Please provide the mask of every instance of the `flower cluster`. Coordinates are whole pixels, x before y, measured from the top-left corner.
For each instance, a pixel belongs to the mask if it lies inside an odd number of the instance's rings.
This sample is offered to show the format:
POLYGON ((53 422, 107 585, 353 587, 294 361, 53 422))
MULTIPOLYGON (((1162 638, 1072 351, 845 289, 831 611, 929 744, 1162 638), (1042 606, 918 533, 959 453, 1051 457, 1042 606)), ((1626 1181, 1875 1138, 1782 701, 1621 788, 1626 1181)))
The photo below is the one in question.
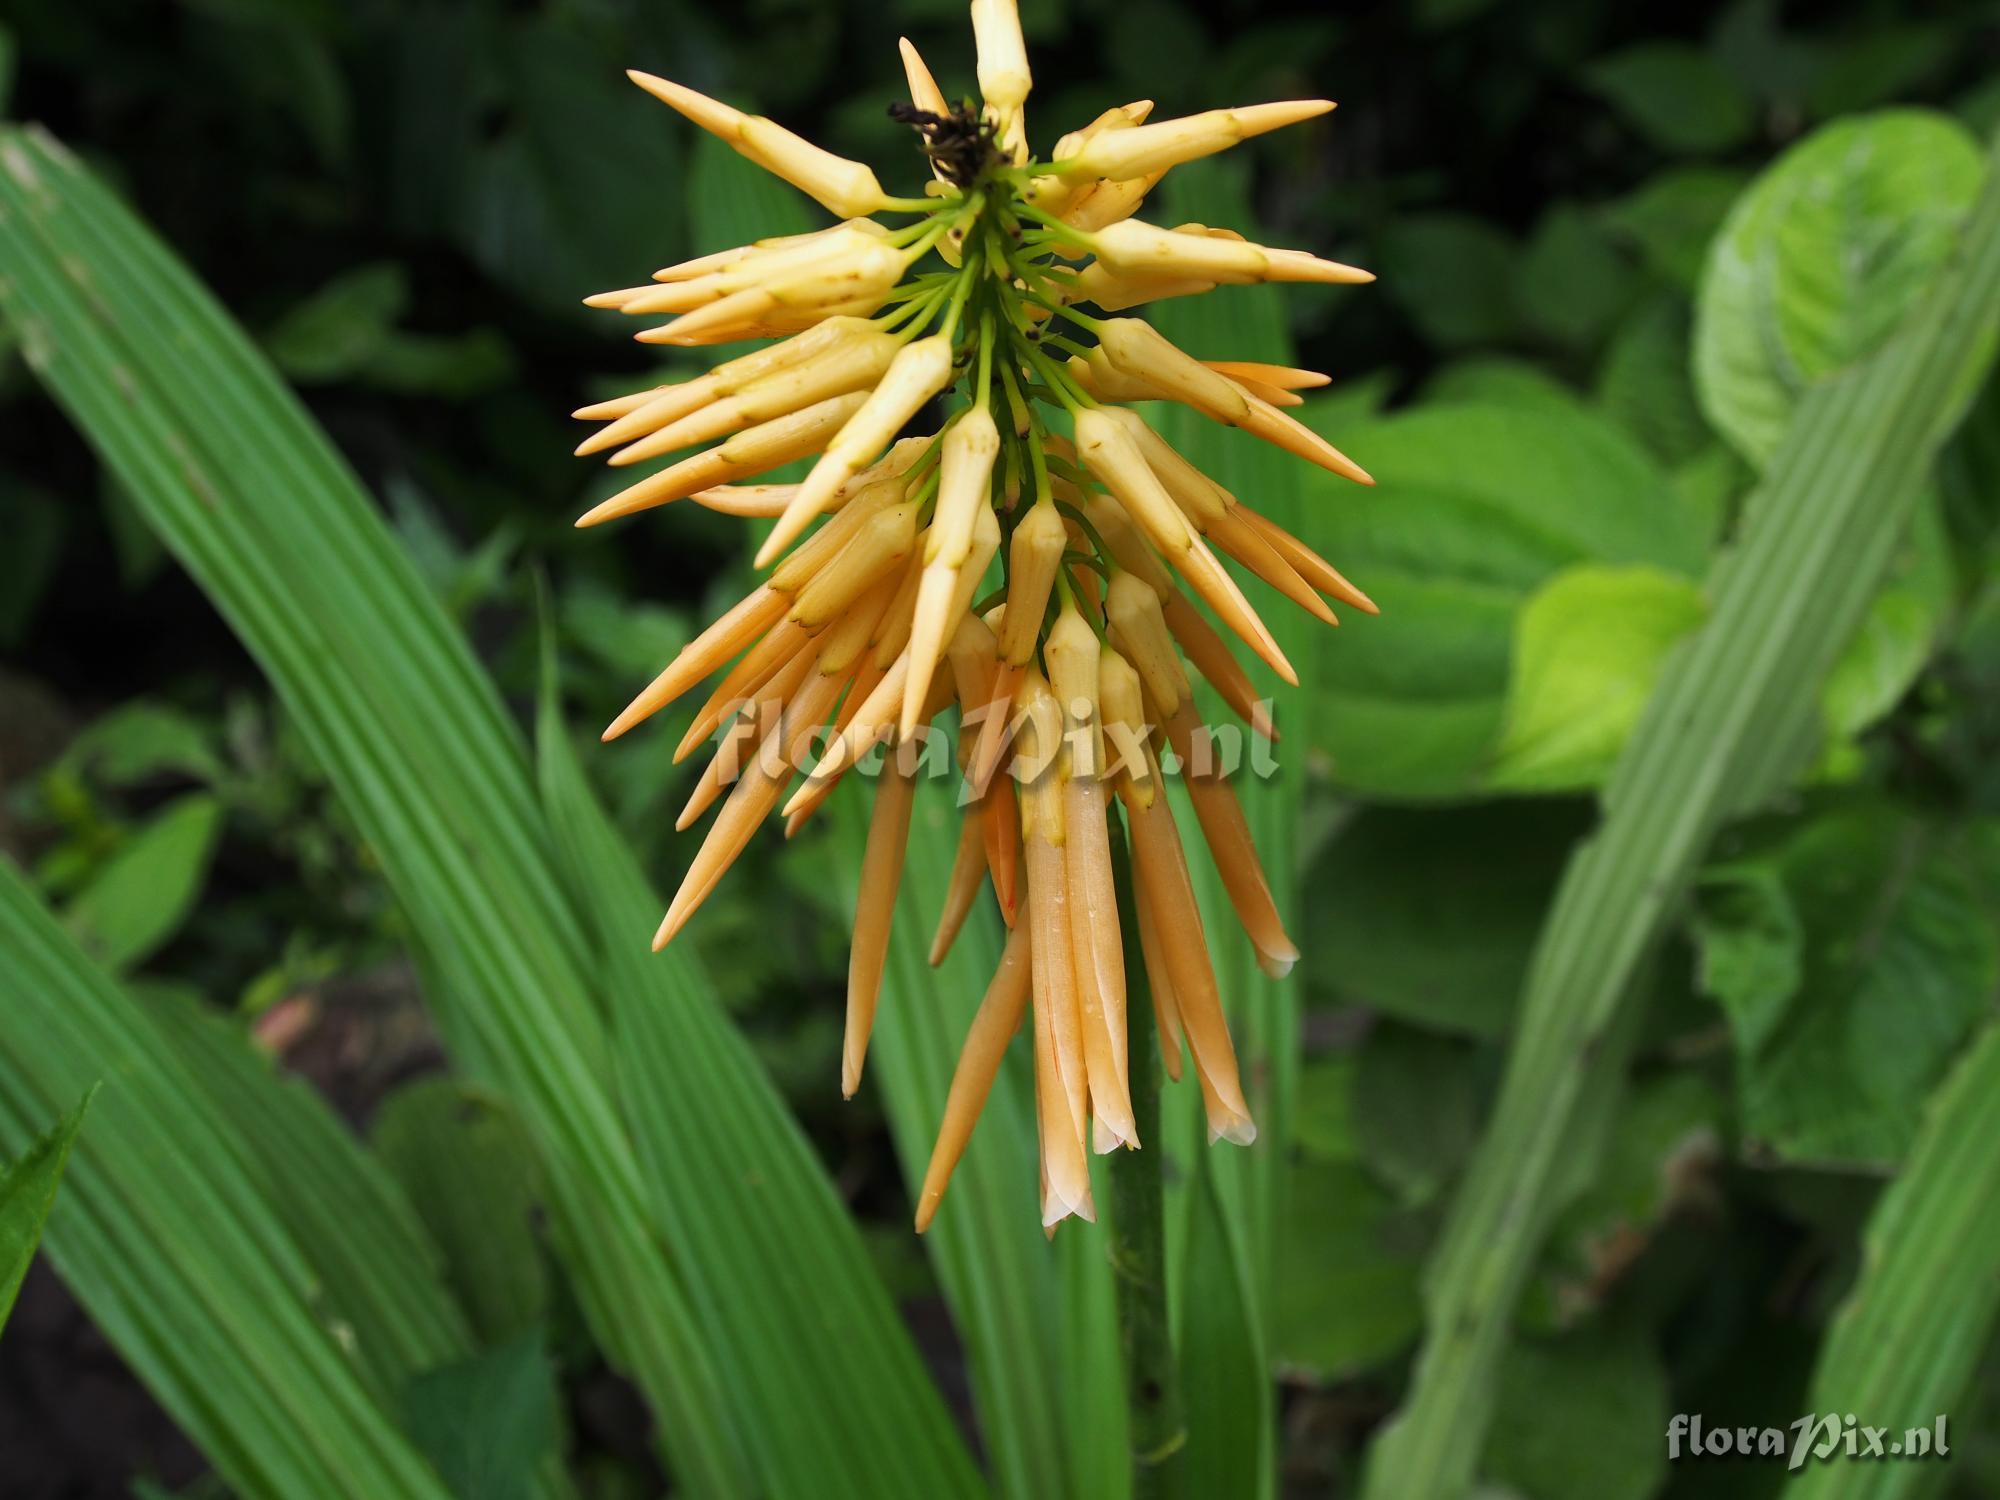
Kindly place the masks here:
POLYGON ((981 104, 949 103, 911 45, 901 44, 912 99, 890 113, 917 129, 933 175, 922 198, 888 197, 870 169, 677 84, 636 72, 633 81, 836 215, 834 226, 703 256, 589 303, 663 321, 636 337, 677 347, 775 339, 694 379, 586 407, 575 415, 605 424, 578 448, 622 466, 693 450, 604 501, 579 526, 685 499, 732 515, 775 519, 755 558, 767 579, 691 643, 605 732, 612 738, 720 672, 678 751, 723 738, 679 825, 722 803, 654 943, 671 941, 774 809, 793 833, 864 754, 891 745, 876 785, 853 934, 841 1088, 857 1089, 881 980, 917 772, 907 749, 941 713, 956 707, 964 825, 931 960, 939 963, 983 888, 990 885, 1010 935, 964 1046, 916 1213, 927 1226, 1018 1025, 1031 1007, 1045 1224, 1093 1213, 1086 1152, 1138 1146, 1129 1096, 1124 925, 1135 924, 1168 1074, 1179 1079, 1186 1043, 1215 1137, 1247 1142, 1254 1134, 1161 762, 1175 761, 1235 911, 1269 972, 1295 962, 1233 790, 1204 745, 1188 665, 1261 735, 1274 733, 1247 675, 1195 599, 1289 683, 1292 668, 1216 551, 1330 624, 1329 598, 1372 613, 1375 606, 1315 551, 1200 472, 1128 405, 1175 401, 1364 484, 1363 470, 1285 411, 1325 376, 1266 364, 1193 358, 1125 309, 1237 282, 1367 282, 1366 272, 1199 224, 1160 228, 1132 216, 1170 168, 1332 108, 1326 101, 1279 102, 1149 123, 1150 100, 1112 108, 1035 160, 1023 123, 1031 76, 1013 0, 972 0, 981 104), (1128 835, 1134 899, 1121 925, 1115 868, 1128 835), (899 435, 940 397, 951 408, 928 436, 899 435), (800 483, 750 482, 812 456, 800 483))

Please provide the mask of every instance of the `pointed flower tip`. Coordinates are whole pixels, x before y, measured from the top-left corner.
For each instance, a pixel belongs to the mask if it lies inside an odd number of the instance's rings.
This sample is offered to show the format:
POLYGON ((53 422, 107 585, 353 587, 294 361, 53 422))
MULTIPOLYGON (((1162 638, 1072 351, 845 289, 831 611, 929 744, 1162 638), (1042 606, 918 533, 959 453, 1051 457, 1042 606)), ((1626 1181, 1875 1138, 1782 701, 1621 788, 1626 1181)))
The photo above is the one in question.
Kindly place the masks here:
POLYGON ((693 91, 662 77, 637 69, 626 69, 626 77, 634 84, 677 109, 682 109, 684 101, 689 95, 698 100, 702 97, 693 91))
POLYGON ((1212 1122, 1209 1128, 1210 1145, 1222 1140, 1246 1147, 1252 1145, 1257 1138, 1257 1129, 1254 1122, 1246 1116, 1236 1116, 1218 1127, 1212 1122))

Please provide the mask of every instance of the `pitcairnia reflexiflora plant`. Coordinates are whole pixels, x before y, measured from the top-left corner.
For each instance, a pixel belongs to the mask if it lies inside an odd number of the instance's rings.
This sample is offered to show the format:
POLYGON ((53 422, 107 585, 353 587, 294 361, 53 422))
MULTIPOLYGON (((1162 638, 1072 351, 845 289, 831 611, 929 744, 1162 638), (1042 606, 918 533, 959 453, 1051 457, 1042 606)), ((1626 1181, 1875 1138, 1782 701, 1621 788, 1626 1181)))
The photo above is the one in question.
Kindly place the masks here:
POLYGON ((1162 228, 1133 216, 1170 168, 1334 108, 1322 99, 1278 102, 1152 122, 1150 100, 1110 109, 1036 159, 1027 142, 1028 61, 1013 0, 975 0, 980 104, 949 102, 909 42, 901 44, 911 98, 890 112, 915 130, 932 174, 922 197, 889 197, 869 168, 680 85, 635 71, 634 82, 840 217, 833 227, 721 251, 657 271, 649 284, 591 296, 590 305, 665 320, 636 337, 671 347, 776 340, 694 378, 584 407, 575 415, 604 424, 577 449, 621 467, 697 448, 603 501, 577 523, 589 526, 683 499, 735 516, 775 519, 755 558, 766 579, 686 647, 605 732, 612 739, 720 672, 677 749, 677 759, 714 740, 715 754, 679 819, 681 828, 722 804, 654 940, 671 942, 774 810, 792 834, 876 745, 890 746, 876 781, 850 958, 842 1092, 858 1089, 879 990, 915 788, 933 720, 955 705, 963 826, 931 958, 940 960, 984 886, 990 886, 1010 935, 963 1049, 915 1217, 927 1226, 1031 999, 1045 1225, 1094 1215, 1086 1153, 1139 1146, 1129 1088, 1124 952, 1114 882, 1114 802, 1124 805, 1139 938, 1167 1073, 1191 1054, 1213 1138, 1255 1137, 1181 841, 1162 786, 1163 765, 1177 766, 1232 904, 1266 970, 1281 975, 1299 956, 1282 925, 1236 797, 1194 704, 1189 664, 1256 733, 1275 736, 1267 707, 1196 600, 1290 684, 1298 678, 1217 552, 1329 624, 1329 599, 1372 613, 1375 606, 1323 557, 1184 460, 1129 404, 1174 400, 1365 485, 1365 471, 1285 411, 1327 376, 1268 364, 1194 358, 1127 309, 1236 282, 1368 282, 1368 272, 1201 224, 1162 228), (817 455, 801 483, 754 483, 781 465, 817 455), (933 433, 898 436, 937 400, 949 408, 933 433))

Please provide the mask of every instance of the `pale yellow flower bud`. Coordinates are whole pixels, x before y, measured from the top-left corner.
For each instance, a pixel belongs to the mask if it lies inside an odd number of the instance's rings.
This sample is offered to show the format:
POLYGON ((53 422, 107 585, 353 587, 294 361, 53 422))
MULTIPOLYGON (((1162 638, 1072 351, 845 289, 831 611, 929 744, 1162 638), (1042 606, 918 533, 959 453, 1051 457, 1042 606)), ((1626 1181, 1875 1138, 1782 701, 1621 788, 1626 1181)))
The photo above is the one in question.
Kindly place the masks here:
POLYGON ((944 563, 954 567, 963 562, 971 541, 974 518, 989 497, 992 473, 1000 445, 999 432, 989 412, 982 406, 965 411, 942 438, 939 489, 926 563, 944 563))
POLYGON ((843 266, 862 251, 887 249, 880 228, 865 220, 860 225, 844 224, 814 235, 784 240, 768 248, 751 248, 749 252, 703 275, 668 280, 621 296, 619 309, 630 316, 685 312, 747 288, 774 283, 823 268, 843 266))
POLYGON ((1023 838, 1060 847, 1064 839, 1064 815, 1060 784, 1063 714, 1050 686, 1037 666, 1026 666, 1012 700, 1017 722, 1013 755, 1019 774, 1019 801, 1023 838))
POLYGON ((1060 147, 1051 169, 1065 176, 1124 180, 1161 172, 1175 165, 1220 152, 1248 138, 1329 112, 1336 106, 1329 100, 1277 102, 1231 109, 1218 109, 1121 131, 1101 133, 1064 160, 1060 147))
POLYGON ((941 116, 949 112, 949 104, 917 49, 906 36, 898 40, 899 51, 905 70, 911 102, 918 108, 941 116))
POLYGON ((1089 1094, 1099 1152, 1140 1145, 1130 1101, 1126 1036, 1126 993, 1122 943, 1108 839, 1106 788, 1096 776, 1075 774, 1064 788, 1066 829, 1064 856, 1070 906, 1070 931, 1089 1094))
POLYGON ((878 512, 861 525, 850 542, 800 592, 789 617, 809 630, 819 630, 853 604, 878 581, 898 569, 910 555, 915 536, 916 504, 906 501, 878 512))
POLYGON ((893 336, 878 329, 868 329, 831 345, 811 357, 753 379, 736 392, 668 424, 613 454, 608 463, 623 466, 709 441, 748 426, 774 418, 837 395, 872 388, 886 370, 900 345, 893 336))
POLYGON ((882 577, 825 630, 820 650, 819 668, 823 672, 845 672, 861 658, 897 589, 901 578, 891 573, 882 577))
POLYGON ((863 524, 876 513, 901 501, 904 488, 898 475, 875 479, 861 487, 842 510, 780 561, 769 577, 770 587, 795 596, 811 577, 851 541, 863 524))
POLYGON ((898 591, 878 628, 875 642, 874 657, 877 666, 885 669, 900 658, 907 673, 908 645, 914 623, 914 608, 921 581, 922 571, 920 555, 913 555, 905 566, 898 591))
POLYGON ((1216 282, 1303 281, 1362 284, 1375 280, 1371 272, 1293 251, 1270 250, 1240 239, 1183 230, 1167 230, 1129 217, 1095 232, 1091 245, 1097 255, 1114 269, 1127 274, 1205 278, 1216 282))
POLYGON ((1024 104, 1033 84, 1016 0, 972 0, 971 11, 977 58, 976 71, 982 98, 986 105, 1003 114, 1024 104))
POLYGON ((804 327, 827 316, 873 312, 896 284, 910 260, 910 253, 864 235, 833 243, 808 259, 770 269, 769 274, 699 305, 692 305, 696 294, 686 294, 693 308, 659 328, 644 330, 637 337, 640 342, 675 344, 725 341, 761 335, 763 329, 793 320, 804 327))
POLYGON ((635 70, 628 70, 628 77, 687 118, 729 144, 734 150, 806 193, 841 218, 864 217, 882 209, 887 198, 869 167, 829 153, 766 118, 749 115, 678 84, 635 70))
POLYGON ((1178 453, 1137 414, 1129 411, 1113 410, 1108 414, 1132 434, 1146 460, 1183 513, 1198 531, 1207 532, 1235 502, 1235 497, 1178 453))
POLYGON ((1150 324, 1138 319, 1111 319, 1098 328, 1098 350, 1114 369, 1229 425, 1238 425, 1249 413, 1249 399, 1231 381, 1187 355, 1150 324))
POLYGON ((1099 402, 1135 402, 1170 399, 1165 392, 1116 368, 1106 358, 1102 349, 1093 347, 1086 356, 1071 356, 1066 367, 1085 391, 1099 402))
POLYGON ((581 409, 573 415, 583 419, 616 418, 576 449, 578 456, 629 443, 737 391, 761 377, 801 363, 842 342, 879 331, 863 318, 832 317, 789 339, 720 365, 698 379, 646 392, 625 401, 581 409))
POLYGON ((1098 704, 1098 669, 1100 646, 1096 636, 1074 603, 1065 601, 1044 643, 1043 654, 1051 686, 1063 715, 1065 740, 1071 754, 1073 774, 1084 777, 1101 776, 1103 763, 1098 704))
POLYGON ((1163 273, 1141 273, 1116 270, 1103 261, 1094 261, 1077 273, 1077 280, 1063 291, 1068 303, 1090 303, 1107 312, 1117 312, 1137 305, 1184 296, 1204 294, 1215 289, 1217 283, 1211 279, 1163 273))
POLYGON ((1015 529, 1009 543, 1009 583, 1006 612, 999 631, 1002 661, 1018 667, 1030 661, 1067 540, 1067 531, 1062 518, 1052 503, 1033 505, 1015 529))
POLYGON ((1076 445, 1080 459, 1093 475, 1104 482, 1147 539, 1173 562, 1190 548, 1193 539, 1179 510, 1144 457, 1131 433, 1108 411, 1100 408, 1080 410, 1075 417, 1076 445))
POLYGON ((1144 696, 1139 672, 1125 655, 1108 645, 1101 649, 1098 671, 1098 690, 1107 772, 1113 774, 1122 799, 1149 807, 1157 791, 1145 750, 1149 732, 1144 707, 1144 696))
POLYGON ((831 399, 736 434, 719 447, 681 461, 637 483, 595 507, 575 523, 581 528, 685 497, 700 490, 754 476, 791 461, 823 450, 867 399, 858 391, 831 399))
MULTIPOLYGON (((1080 197, 1062 217, 1074 228, 1089 233, 1125 220, 1135 213, 1163 174, 1149 174, 1118 182, 1101 181, 1080 197)), ((1066 252, 1064 259, 1077 258, 1066 252)))
POLYGON ((1122 569, 1114 574, 1107 592, 1106 611, 1109 631, 1162 715, 1176 711, 1188 687, 1157 594, 1135 575, 1122 569))
POLYGON ((919 409, 950 382, 953 366, 951 341, 941 333, 911 342, 899 352, 872 393, 833 439, 756 555, 756 565, 763 568, 825 508, 844 483, 879 454, 919 409))
POLYGON ((845 219, 835 225, 794 235, 771 236, 740 246, 693 258, 655 271, 652 278, 656 283, 694 279, 728 268, 756 255, 825 240, 844 232, 857 232, 885 238, 888 230, 871 218, 858 217, 845 219))
POLYGON ((1108 495, 1093 493, 1083 505, 1084 513, 1105 543, 1119 567, 1140 577, 1163 599, 1175 590, 1171 576, 1157 553, 1137 531, 1123 507, 1108 495))
MULTIPOLYGON (((901 727, 903 734, 910 734, 925 699, 947 635, 958 620, 966 617, 972 594, 1001 543, 999 524, 990 505, 979 505, 963 552, 956 563, 935 560, 923 567, 912 620, 909 650, 911 663, 901 727)), ((934 540, 938 522, 934 517, 931 534, 934 540)))

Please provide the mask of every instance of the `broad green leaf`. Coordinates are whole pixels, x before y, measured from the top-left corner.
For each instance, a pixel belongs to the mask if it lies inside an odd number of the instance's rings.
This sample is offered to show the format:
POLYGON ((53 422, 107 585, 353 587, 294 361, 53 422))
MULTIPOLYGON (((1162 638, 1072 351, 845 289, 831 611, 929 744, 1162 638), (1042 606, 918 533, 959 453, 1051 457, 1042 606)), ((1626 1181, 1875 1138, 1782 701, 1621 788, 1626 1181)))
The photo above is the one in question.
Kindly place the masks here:
POLYGON ((1586 788, 1599 784, 1610 769, 1643 708, 1673 647, 1702 622, 1706 611, 1700 586, 1685 576, 1643 566, 1613 567, 1588 564, 1567 568, 1542 586, 1528 601, 1517 620, 1505 724, 1487 772, 1487 783, 1503 790, 1549 792, 1586 788))
POLYGON ((166 774, 213 782, 224 770, 210 725, 170 705, 140 699, 126 703, 88 725, 65 749, 64 762, 80 767, 91 780, 113 787, 132 786, 166 774))
POLYGON ((1303 1061, 1299 1077, 1295 1139, 1302 1154, 1319 1160, 1349 1162, 1358 1159, 1359 1147, 1352 1105, 1355 1071, 1353 1054, 1341 1051, 1303 1061))
MULTIPOLYGON (((1474 354, 1456 359, 1442 366, 1421 389, 1421 404, 1470 404, 1488 406, 1530 406, 1567 419, 1583 406, 1578 393, 1537 362, 1515 356, 1474 354)), ((1319 396, 1313 396, 1305 409, 1311 425, 1325 431, 1319 396)))
POLYGON ((91 956, 116 971, 133 967, 170 940, 192 911, 205 882, 224 816, 220 801, 207 794, 189 794, 168 805, 126 841, 69 904, 64 919, 91 956))
POLYGON ((1515 293, 1523 318, 1537 334, 1566 348, 1594 348, 1629 303, 1635 279, 1629 265, 1591 215, 1572 204, 1558 204, 1544 214, 1530 238, 1516 270, 1515 293))
POLYGON ((533 305, 581 317, 579 299, 592 292, 642 281, 655 267, 673 262, 682 242, 682 147, 690 128, 667 108, 619 79, 620 59, 589 32, 553 14, 509 17, 497 32, 493 60, 500 86, 490 104, 498 125, 467 161, 462 185, 450 184, 463 209, 458 236, 480 267, 533 305))
POLYGON ((1276 1397, 1242 1243, 1242 1229, 1225 1208, 1205 1162, 1196 1166, 1197 1180, 1189 1195, 1190 1217, 1177 1337, 1188 1434, 1183 1482, 1190 1497, 1267 1493, 1274 1481, 1276 1435, 1273 1408, 1276 1397))
POLYGON ((487 1344, 519 1337, 539 1322, 547 1310, 548 1292, 541 1245, 533 1227, 541 1190, 531 1143, 503 1099, 456 1079, 439 1077, 408 1084, 383 1102, 371 1129, 371 1145, 383 1168, 392 1175, 443 1257, 443 1271, 473 1326, 487 1344))
POLYGON ((555 1453, 559 1437, 558 1398, 554 1369, 539 1335, 529 1333, 483 1351, 463 1361, 425 1373, 411 1382, 404 1396, 404 1408, 414 1441, 433 1463, 457 1500, 528 1500, 536 1473, 555 1453))
POLYGON ((1829 734, 1837 738, 1855 736, 1889 712, 1921 673, 1954 602, 1955 586, 1949 548, 1938 505, 1928 496, 1920 504, 1906 542, 1887 579, 1831 673, 1825 688, 1825 721, 1829 734))
POLYGON ((1380 618, 1354 618, 1324 645, 1312 720, 1313 741, 1331 756, 1334 779, 1353 792, 1404 799, 1462 796, 1475 785, 1502 726, 1517 615, 1532 593, 1560 570, 1575 563, 1640 564, 1692 576, 1703 570, 1702 530, 1641 450, 1622 433, 1579 409, 1566 415, 1522 406, 1457 405, 1414 410, 1353 432, 1348 448, 1379 480, 1374 489, 1356 489, 1314 469, 1303 477, 1316 521, 1311 541, 1380 603, 1380 618))
POLYGON ((1675 466, 1699 454, 1713 439, 1697 403, 1689 371, 1690 323, 1685 303, 1677 294, 1661 293, 1640 304, 1615 330, 1598 370, 1595 397, 1604 414, 1634 436, 1662 463, 1675 466))
POLYGON ((1771 1037, 1799 989, 1804 965, 1805 935, 1778 865, 1769 860, 1744 860, 1706 870, 1694 887, 1689 923, 1699 956, 1698 978, 1702 991, 1722 1006, 1742 1055, 1754 1057, 1771 1037))
POLYGON ((1750 134, 1753 124, 1752 105, 1723 66, 1698 48, 1679 42, 1650 42, 1633 46, 1591 64, 1585 71, 1586 82, 1653 145, 1675 154, 1698 155, 1724 151, 1739 144, 1750 134))
MULTIPOLYGON (((1912 1427, 1932 1430, 1939 1413, 1955 1414, 1990 1337, 2000 1285, 1989 1271, 2000 1251, 2000 1160, 1990 1146, 2000 1126, 2000 1032, 1989 1027, 1937 1090, 1903 1172, 1879 1201, 1865 1232, 1862 1276, 1832 1322, 1802 1411, 1863 1413, 1862 1420, 1901 1435, 1912 1427)), ((1933 1490, 1936 1462, 1835 1462, 1811 1464, 1787 1483, 1784 1500, 1912 1500, 1933 1490)), ((1954 1419, 1947 1436, 1962 1444, 1964 1428, 1954 1419)))
POLYGON ((1350 1378, 1387 1361, 1408 1347, 1422 1327, 1413 1226, 1400 1220, 1394 1200, 1357 1164, 1309 1161, 1296 1162, 1290 1173, 1287 1219, 1283 1222, 1273 1351, 1280 1364, 1323 1383, 1350 1378))
POLYGON ((56 1198, 72 1145, 88 1111, 92 1093, 88 1093, 23 1153, 11 1161, 0 1160, 0 1333, 4 1328, 42 1236, 43 1229, 56 1198))
POLYGON ((1683 167, 1658 174, 1630 194, 1604 207, 1606 225, 1614 235, 1631 243, 1654 274, 1690 294, 1699 284, 1711 241, 1744 188, 1749 175, 1733 168, 1683 167))
POLYGON ((374 262, 343 271, 280 319, 263 339, 266 350, 281 371, 294 380, 309 384, 345 379, 378 355, 409 306, 409 289, 404 268, 393 262, 374 262))
POLYGON ((45 1251, 92 1321, 234 1492, 298 1500, 448 1500, 448 1493, 367 1389, 365 1378, 316 1302, 317 1275, 246 1169, 250 1148, 224 1121, 163 1034, 68 938, 11 864, 0 860, 0 1153, 28 1151, 47 1121, 103 1079, 87 1128, 73 1141, 63 1188, 44 1232, 45 1251))
POLYGON ((1789 966, 1771 944, 1782 941, 1783 918, 1751 909, 1751 936, 1733 935, 1738 946, 1756 941, 1765 947, 1758 984, 1730 1010, 1738 1039, 1743 1128, 1754 1149, 1791 1161, 1880 1166, 1898 1161, 1914 1137, 1923 1102, 2000 984, 2000 921, 1968 839, 1878 805, 1866 805, 1814 818, 1757 864, 1778 882, 1797 927, 1797 988, 1787 997, 1778 990, 1789 966))
POLYGON ((1959 245, 1958 229, 1981 181, 1980 153, 1970 134, 1947 117, 1918 110, 1899 110, 1842 120, 1817 131, 1781 156, 1740 198, 1713 245, 1698 297, 1694 355, 1697 390, 1710 421, 1758 468, 1768 465, 1802 394, 1877 350, 1909 314, 1959 245))
POLYGON ((1427 1335, 1404 1406, 1373 1444, 1364 1493, 1368 1500, 1460 1500, 1469 1490, 1488 1428, 1512 1315, 1542 1239, 1568 1185, 1573 1135, 1605 1076, 1608 1043, 1632 1030, 1638 976, 1718 826, 1755 794, 1780 785, 1816 726, 1822 681, 1873 595, 1913 512, 1923 478, 1988 364, 2000 313, 2000 175, 1989 168, 1987 185, 1965 227, 1958 251, 1911 318, 1875 356, 1806 396, 1773 460, 1731 563, 1716 583, 1710 621, 1668 667, 1606 790, 1604 824, 1568 867, 1544 928, 1523 996, 1521 1021, 1490 1125, 1456 1198, 1426 1280, 1427 1335))
POLYGON ((376 389, 404 394, 464 398, 487 392, 506 383, 518 370, 512 345, 494 328, 478 327, 456 336, 442 336, 392 331, 380 341, 357 374, 362 381, 376 389))
MULTIPOLYGON (((745 1064, 725 1086, 692 1048, 654 1052, 649 1094, 710 1102, 680 1141, 713 1134, 743 1154, 731 1181, 768 1183, 759 1233, 772 1221, 820 1225, 787 1240, 788 1270, 857 1329, 845 1373, 771 1406, 721 1379, 738 1346, 703 1329, 685 1267, 706 1264, 710 1298, 770 1285, 738 1260, 700 1262, 701 1231, 655 1195, 614 1092, 614 1052, 600 934, 582 914, 612 905, 594 888, 579 902, 558 876, 559 838, 536 796, 520 736, 486 678, 345 467, 221 311, 142 227, 47 136, 15 131, 0 140, 0 307, 22 327, 37 368, 264 665, 312 757, 324 767, 395 890, 431 976, 432 1012, 464 1075, 504 1092, 530 1132, 546 1172, 552 1237, 599 1343, 645 1392, 678 1482, 698 1495, 738 1495, 751 1486, 746 1434, 788 1425, 803 1435, 784 1450, 798 1464, 854 1438, 827 1420, 820 1403, 889 1390, 902 1421, 897 1483, 931 1494, 961 1487, 967 1464, 894 1319, 854 1271, 857 1252, 816 1162, 801 1168, 797 1133, 763 1076, 745 1064), (913 1443, 910 1423, 928 1408, 930 1439, 913 1443)), ((686 970, 670 1013, 719 1027, 708 988, 686 970)), ((645 943, 648 901, 636 886, 615 950, 645 943)))
POLYGON ((1381 285, 1432 343, 1447 348, 1500 342, 1514 332, 1513 285, 1518 249, 1505 233, 1483 220, 1467 216, 1438 213, 1400 217, 1386 230, 1379 246, 1381 285))
POLYGON ((1499 1375, 1499 1411, 1481 1466, 1485 1476, 1536 1500, 1647 1500, 1661 1485, 1667 1472, 1663 1438, 1670 1410, 1666 1374, 1648 1340, 1636 1333, 1592 1333, 1558 1340, 1527 1340, 1510 1350, 1499 1375))
POLYGON ((1351 1099, 1355 1146, 1360 1162, 1406 1204, 1421 1204, 1434 1199, 1456 1175, 1475 1142, 1488 1088, 1478 1052, 1463 1042, 1389 1022, 1377 1022, 1357 1051, 1351 1099))
POLYGON ((1304 946, 1302 965, 1313 1001, 1365 1005, 1401 1020, 1453 1034, 1496 1039, 1507 1031, 1542 916, 1572 845, 1588 828, 1587 813, 1572 804, 1530 801, 1429 811, 1366 807, 1344 823, 1312 866, 1306 883, 1305 912, 1314 940, 1304 946))

